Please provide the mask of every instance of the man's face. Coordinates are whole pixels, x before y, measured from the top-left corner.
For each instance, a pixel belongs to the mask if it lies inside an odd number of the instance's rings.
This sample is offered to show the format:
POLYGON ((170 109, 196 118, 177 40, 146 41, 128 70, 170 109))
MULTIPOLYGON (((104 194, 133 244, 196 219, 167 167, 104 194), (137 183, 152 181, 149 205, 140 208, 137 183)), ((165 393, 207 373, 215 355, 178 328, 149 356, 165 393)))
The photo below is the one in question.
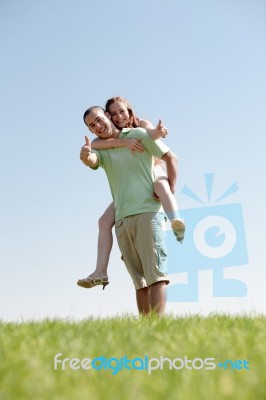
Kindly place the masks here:
POLYGON ((87 125, 92 133, 96 135, 101 139, 107 139, 111 137, 113 132, 112 131, 112 126, 110 120, 109 120, 101 109, 94 109, 86 116, 85 121, 86 125, 87 125))

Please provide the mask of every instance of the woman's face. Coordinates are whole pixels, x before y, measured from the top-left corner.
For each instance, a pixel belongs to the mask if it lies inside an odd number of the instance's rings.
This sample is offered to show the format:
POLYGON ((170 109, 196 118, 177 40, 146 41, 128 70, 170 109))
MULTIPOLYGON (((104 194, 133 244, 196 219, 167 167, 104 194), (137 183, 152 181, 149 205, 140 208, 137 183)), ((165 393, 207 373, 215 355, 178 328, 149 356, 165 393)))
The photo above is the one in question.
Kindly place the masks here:
POLYGON ((115 126, 119 129, 121 129, 125 127, 130 118, 130 116, 127 108, 124 102, 116 101, 110 105, 108 111, 111 117, 111 119, 115 126))

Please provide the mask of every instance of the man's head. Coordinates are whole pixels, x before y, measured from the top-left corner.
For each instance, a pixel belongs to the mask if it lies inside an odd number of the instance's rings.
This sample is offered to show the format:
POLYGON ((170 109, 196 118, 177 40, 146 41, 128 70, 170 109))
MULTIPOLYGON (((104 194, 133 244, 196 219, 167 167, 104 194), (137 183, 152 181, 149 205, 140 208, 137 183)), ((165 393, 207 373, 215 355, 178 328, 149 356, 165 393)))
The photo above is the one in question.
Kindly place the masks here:
POLYGON ((98 106, 94 106, 89 108, 85 111, 85 112, 83 116, 83 120, 91 132, 93 133, 101 139, 108 139, 111 137, 117 136, 120 133, 117 129, 106 115, 104 110, 102 107, 98 106))
POLYGON ((111 137, 114 133, 116 130, 114 126, 110 120, 107 117, 103 108, 99 106, 93 106, 91 107, 85 111, 83 118, 84 122, 88 127, 92 133, 96 135, 100 138, 103 139, 107 139, 111 137))

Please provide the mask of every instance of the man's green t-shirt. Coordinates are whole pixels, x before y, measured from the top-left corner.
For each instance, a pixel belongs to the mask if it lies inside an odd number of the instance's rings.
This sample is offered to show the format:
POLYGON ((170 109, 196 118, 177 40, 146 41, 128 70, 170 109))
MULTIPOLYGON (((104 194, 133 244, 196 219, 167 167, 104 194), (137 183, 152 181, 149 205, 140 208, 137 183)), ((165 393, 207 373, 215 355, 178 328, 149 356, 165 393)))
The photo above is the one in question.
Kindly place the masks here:
POLYGON ((127 216, 149 212, 156 212, 160 211, 161 203, 153 199, 153 194, 154 190, 153 185, 153 175, 152 170, 154 163, 154 157, 160 158, 170 150, 162 141, 158 140, 154 141, 144 129, 140 128, 132 128, 128 129, 123 129, 119 136, 121 138, 131 138, 140 139, 145 149, 143 153, 135 151, 133 154, 127 147, 112 148, 103 150, 93 150, 99 158, 99 164, 95 169, 102 167, 106 172, 114 202, 115 212, 115 219, 116 221, 127 216))

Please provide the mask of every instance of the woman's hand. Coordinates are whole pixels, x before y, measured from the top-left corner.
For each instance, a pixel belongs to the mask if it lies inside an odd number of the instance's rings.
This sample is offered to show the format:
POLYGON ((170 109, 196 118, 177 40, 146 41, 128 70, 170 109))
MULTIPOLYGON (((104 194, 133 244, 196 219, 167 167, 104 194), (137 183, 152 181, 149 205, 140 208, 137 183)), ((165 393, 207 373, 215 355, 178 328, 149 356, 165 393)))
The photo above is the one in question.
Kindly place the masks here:
POLYGON ((133 151, 144 152, 144 146, 142 144, 140 139, 123 138, 123 139, 125 142, 125 146, 129 148, 130 149, 133 154, 135 152, 133 151))
POLYGON ((165 138, 167 136, 168 132, 167 128, 163 125, 161 120, 159 118, 159 121, 153 133, 154 137, 158 137, 161 138, 159 137, 165 138))
POLYGON ((163 125, 161 120, 160 119, 156 127, 156 128, 145 127, 145 128, 153 140, 157 140, 163 138, 164 138, 167 136, 168 132, 167 128, 163 125))

